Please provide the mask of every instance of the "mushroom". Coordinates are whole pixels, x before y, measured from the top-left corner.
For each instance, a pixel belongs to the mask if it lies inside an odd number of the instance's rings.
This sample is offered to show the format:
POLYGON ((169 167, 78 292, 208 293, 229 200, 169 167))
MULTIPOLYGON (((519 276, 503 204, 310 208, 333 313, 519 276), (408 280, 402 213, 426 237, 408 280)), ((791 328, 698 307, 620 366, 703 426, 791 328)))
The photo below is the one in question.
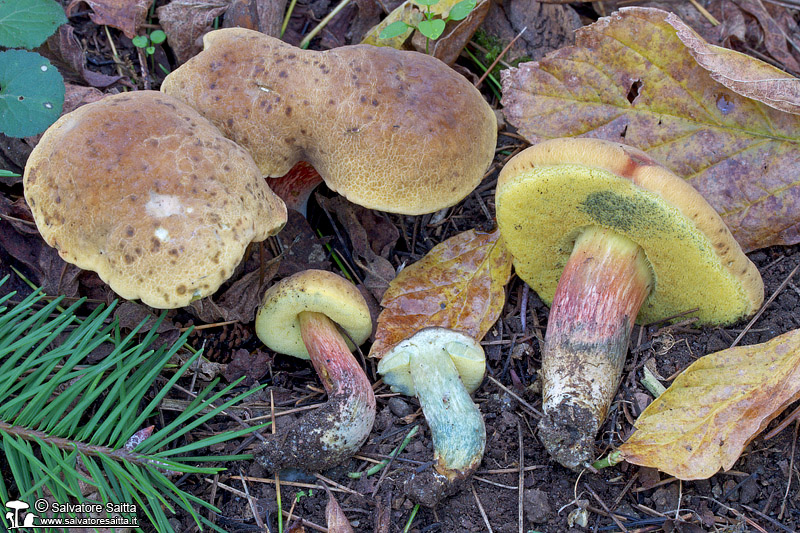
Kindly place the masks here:
POLYGON ((308 161, 320 174, 328 186, 351 201, 368 208, 413 215, 433 212, 457 203, 477 186, 493 159, 497 132, 496 116, 475 87, 441 61, 424 54, 368 45, 345 46, 321 52, 302 50, 264 34, 240 28, 227 28, 206 33, 203 51, 166 77, 161 90, 190 104, 217 125, 230 138, 249 150, 265 176, 278 177, 285 175, 298 161, 308 161))
POLYGON ((418 398, 426 420, 431 430, 434 450, 434 466, 414 474, 405 483, 405 493, 418 503, 431 507, 444 497, 454 493, 475 470, 482 460, 486 437, 485 427, 480 411, 469 395, 482 383, 485 371, 485 354, 479 343, 466 334, 446 328, 434 327, 423 329, 391 348, 380 360, 377 370, 393 391, 418 398))
POLYGON ((119 295, 128 299, 138 299, 155 308, 177 308, 215 292, 232 274, 250 242, 260 241, 279 231, 286 224, 286 206, 269 189, 248 152, 224 137, 210 122, 184 103, 157 91, 137 91, 110 96, 62 116, 45 133, 28 159, 23 179, 25 196, 38 228, 46 242, 57 249, 65 261, 95 272, 119 295))
POLYGON ((299 358, 310 359, 328 394, 328 403, 304 416, 292 426, 268 438, 257 453, 257 460, 271 472, 287 467, 302 467, 312 470, 323 470, 340 463, 354 454, 369 436, 375 417, 375 398, 369 380, 351 352, 352 344, 337 330, 337 323, 355 344, 362 344, 371 335, 372 323, 366 301, 356 287, 336 274, 319 270, 306 270, 285 278, 267 290, 256 318, 255 326, 258 337, 272 350, 299 358))
POLYGON ((527 282, 551 308, 542 359, 544 417, 539 422, 539 436, 551 455, 561 464, 574 470, 592 459, 596 435, 618 387, 634 321, 649 323, 680 315, 697 317, 699 324, 729 324, 755 312, 763 300, 763 282, 755 266, 747 258, 717 213, 690 184, 662 167, 643 152, 625 145, 594 139, 552 139, 530 147, 511 159, 499 174, 496 195, 497 221, 520 278, 527 282))

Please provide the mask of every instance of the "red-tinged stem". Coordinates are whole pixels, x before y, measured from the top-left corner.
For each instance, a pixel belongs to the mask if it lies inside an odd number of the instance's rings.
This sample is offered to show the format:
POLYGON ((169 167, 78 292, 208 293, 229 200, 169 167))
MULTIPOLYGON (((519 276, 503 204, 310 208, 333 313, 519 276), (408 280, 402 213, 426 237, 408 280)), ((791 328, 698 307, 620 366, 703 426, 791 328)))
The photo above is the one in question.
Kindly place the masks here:
POLYGON ((367 438, 372 428, 375 416, 376 404, 371 384, 333 322, 324 314, 306 311, 299 314, 301 334, 312 363, 328 394, 328 402, 322 407, 307 414, 286 430, 280 427, 278 433, 263 444, 258 457, 259 462, 271 471, 287 467, 299 467, 311 470, 323 470, 339 464, 356 453, 367 438))
POLYGON ((541 440, 552 456, 564 466, 575 469, 594 459, 594 437, 606 416, 620 381, 631 331, 640 307, 650 292, 653 282, 651 270, 642 250, 636 243, 611 231, 600 228, 588 228, 578 238, 558 284, 549 316, 542 362, 544 416, 539 424, 541 440))
POLYGON ((273 192, 283 200, 288 208, 293 209, 306 216, 308 199, 316 187, 323 182, 322 178, 312 165, 302 160, 294 166, 287 174, 281 177, 268 179, 268 182, 273 192))

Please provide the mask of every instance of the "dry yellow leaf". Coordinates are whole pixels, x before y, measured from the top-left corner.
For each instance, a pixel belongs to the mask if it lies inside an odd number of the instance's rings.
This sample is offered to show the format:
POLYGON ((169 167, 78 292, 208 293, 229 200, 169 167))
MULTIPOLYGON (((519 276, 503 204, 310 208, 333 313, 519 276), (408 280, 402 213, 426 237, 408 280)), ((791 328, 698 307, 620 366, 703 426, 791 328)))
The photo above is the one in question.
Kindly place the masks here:
POLYGON ((663 394, 647 407, 635 423, 636 431, 620 449, 623 458, 631 463, 653 467, 683 480, 704 479, 712 476, 720 469, 729 470, 747 445, 776 416, 788 405, 800 398, 800 329, 791 331, 763 344, 728 349, 702 357, 686 369, 663 394))
POLYGON ((393 346, 425 327, 444 327, 460 331, 476 339, 482 338, 498 317, 504 304, 504 287, 510 276, 512 259, 497 229, 490 233, 469 230, 451 238, 436 246, 421 260, 405 268, 390 284, 381 302, 384 309, 379 316, 375 341, 369 354, 373 357, 380 357, 393 346))

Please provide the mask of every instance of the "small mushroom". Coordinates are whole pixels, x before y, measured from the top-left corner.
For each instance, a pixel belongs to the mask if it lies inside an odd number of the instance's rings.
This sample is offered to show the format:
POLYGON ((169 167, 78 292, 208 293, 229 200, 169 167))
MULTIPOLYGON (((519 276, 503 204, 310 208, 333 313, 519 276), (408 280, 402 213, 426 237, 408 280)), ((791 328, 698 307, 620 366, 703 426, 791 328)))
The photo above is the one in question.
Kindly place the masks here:
POLYGON ((119 295, 128 299, 138 299, 155 308, 177 308, 215 292, 232 274, 250 242, 260 241, 278 232, 286 222, 286 206, 269 189, 249 154, 220 133, 214 125, 181 101, 156 91, 137 91, 110 96, 62 116, 45 133, 27 160, 24 177, 25 197, 42 237, 68 262, 95 272, 119 295))
POLYGON ((161 89, 198 109, 229 137, 250 151, 266 177, 283 177, 299 161, 308 161, 320 174, 328 186, 351 201, 368 208, 413 215, 433 212, 459 202, 477 186, 493 159, 497 133, 496 116, 475 87, 441 61, 424 54, 368 45, 345 46, 321 52, 301 49, 255 31, 238 28, 228 28, 210 32, 204 36, 204 51, 167 76, 161 89))
POLYGON ((293 425, 268 438, 257 453, 257 461, 271 471, 289 467, 301 467, 313 470, 323 470, 340 463, 354 454, 368 437, 374 422, 376 403, 371 385, 366 375, 351 352, 352 344, 337 330, 337 323, 357 345, 362 343, 371 335, 372 323, 366 302, 356 287, 336 274, 318 270, 306 270, 285 278, 268 289, 256 318, 255 326, 258 337, 272 350, 299 358, 310 359, 328 394, 328 403, 302 417, 293 425))
POLYGON ((457 491, 463 483, 477 468, 482 460, 486 438, 485 426, 479 409, 469 395, 476 390, 483 380, 485 371, 485 354, 479 343, 466 334, 449 329, 436 327, 423 329, 386 352, 379 362, 378 371, 393 391, 418 398, 432 435, 435 462, 432 468, 413 474, 405 483, 405 493, 415 501, 432 508, 443 498, 457 491))
POLYGON ((565 467, 577 469, 594 457, 594 440, 617 390, 634 322, 650 323, 679 315, 697 317, 700 324, 730 324, 755 312, 763 301, 763 282, 755 266, 747 258, 717 213, 690 184, 654 162, 646 153, 627 146, 599 139, 554 139, 530 147, 510 160, 499 175, 496 195, 497 223, 513 257, 516 271, 551 308, 542 360, 544 418, 539 423, 539 437, 552 456, 565 467))

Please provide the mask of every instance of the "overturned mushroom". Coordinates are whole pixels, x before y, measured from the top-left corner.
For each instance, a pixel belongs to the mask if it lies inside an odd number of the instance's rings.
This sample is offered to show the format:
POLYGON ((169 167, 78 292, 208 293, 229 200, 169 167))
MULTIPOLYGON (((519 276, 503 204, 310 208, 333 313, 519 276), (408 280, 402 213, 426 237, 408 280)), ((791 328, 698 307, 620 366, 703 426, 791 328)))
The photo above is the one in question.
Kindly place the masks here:
POLYGON ((340 463, 354 454, 366 440, 374 422, 376 405, 371 383, 353 355, 347 341, 337 329, 337 323, 355 343, 361 344, 370 336, 372 323, 366 302, 356 287, 336 274, 318 270, 307 270, 284 279, 268 289, 256 319, 256 334, 267 346, 276 352, 306 359, 310 359, 328 394, 328 403, 304 416, 292 426, 270 437, 257 453, 257 460, 272 472, 287 467, 301 467, 313 470, 322 470, 340 463))
POLYGON ((58 250, 63 259, 84 269, 95 271, 121 297, 140 300, 156 308, 174 308, 188 305, 192 300, 213 294, 232 274, 250 242, 260 241, 279 231, 286 222, 286 206, 266 186, 255 163, 245 150, 224 137, 216 127, 183 102, 155 91, 138 91, 106 97, 63 116, 47 130, 27 161, 24 177, 25 196, 43 239, 58 250))
POLYGON ((230 138, 250 151, 266 177, 284 176, 298 161, 309 161, 331 189, 364 207, 408 214, 428 213, 456 204, 475 188, 493 159, 497 136, 495 114, 478 91, 462 76, 437 59, 420 53, 366 45, 345 46, 322 52, 299 49, 277 39, 241 27, 213 31, 204 36, 204 51, 168 75, 161 90, 190 104, 217 125, 230 138))
POLYGON ((703 324, 729 324, 755 312, 763 300, 763 283, 755 266, 746 257, 717 213, 688 183, 654 162, 646 153, 624 145, 593 139, 555 139, 530 147, 510 160, 499 176, 496 197, 497 219, 504 239, 513 255, 516 272, 551 306, 542 361, 544 418, 539 422, 540 438, 552 456, 563 465, 575 469, 594 458, 594 441, 618 386, 634 321, 645 323, 666 319, 689 311, 703 324))
POLYGON ((467 335, 453 330, 438 327, 423 329, 396 345, 381 358, 378 369, 384 380, 394 391, 418 398, 432 435, 435 462, 433 467, 414 474, 406 481, 405 492, 416 502, 431 507, 443 498, 457 491, 465 480, 476 470, 482 460, 486 437, 485 426, 479 409, 469 396, 482 382, 485 371, 485 354, 479 343, 467 335))

